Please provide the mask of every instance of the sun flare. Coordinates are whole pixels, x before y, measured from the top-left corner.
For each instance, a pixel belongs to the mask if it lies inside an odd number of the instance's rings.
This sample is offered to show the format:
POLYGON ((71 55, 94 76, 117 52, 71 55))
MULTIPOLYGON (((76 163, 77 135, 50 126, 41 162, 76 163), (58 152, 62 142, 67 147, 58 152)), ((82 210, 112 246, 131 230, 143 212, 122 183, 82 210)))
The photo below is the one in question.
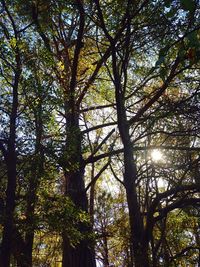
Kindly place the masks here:
POLYGON ((163 154, 160 152, 162 151, 160 151, 156 149, 151 152, 151 157, 153 161, 159 161, 163 159, 163 154))

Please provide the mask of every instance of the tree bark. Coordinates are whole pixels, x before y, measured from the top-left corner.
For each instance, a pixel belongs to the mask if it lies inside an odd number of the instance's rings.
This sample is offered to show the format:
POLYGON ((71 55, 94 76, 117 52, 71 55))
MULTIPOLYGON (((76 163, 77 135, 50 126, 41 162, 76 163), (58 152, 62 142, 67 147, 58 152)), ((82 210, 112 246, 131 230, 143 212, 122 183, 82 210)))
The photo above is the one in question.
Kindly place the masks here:
MULTIPOLYGON (((84 167, 82 156, 82 144, 81 146, 82 138, 81 133, 79 125, 79 110, 80 104, 77 104, 75 98, 75 92, 76 88, 79 58, 82 47, 83 38, 85 23, 85 13, 83 3, 81 0, 77 0, 76 2, 79 13, 79 28, 78 30, 76 46, 74 50, 74 54, 71 73, 71 78, 69 86, 67 89, 68 95, 65 100, 66 128, 66 151, 68 156, 67 161, 67 165, 65 171, 66 175, 66 190, 65 192, 66 196, 69 196, 78 209, 79 207, 84 211, 88 212, 88 202, 86 193, 85 189, 84 178, 84 167)), ((80 267, 84 266, 91 267, 96 267, 95 261, 94 248, 90 245, 91 241, 84 237, 76 247, 72 247, 67 236, 67 232, 63 232, 63 254, 62 267, 80 267)), ((83 235, 87 232, 91 231, 93 227, 88 227, 83 223, 79 223, 79 230, 83 235)))
POLYGON ((142 215, 141 214, 137 195, 136 186, 137 172, 136 165, 134 161, 132 144, 129 132, 129 124, 127 119, 125 107, 124 102, 124 94, 123 89, 121 85, 120 77, 117 66, 117 60, 116 56, 115 45, 112 45, 112 64, 114 80, 117 112, 117 118, 120 135, 123 144, 124 150, 124 181, 129 212, 129 218, 131 233, 131 241, 133 248, 134 257, 135 263, 135 267, 149 267, 148 250, 148 243, 145 239, 145 235, 142 215))
MULTIPOLYGON (((85 236, 75 248, 70 243, 67 233, 63 232, 63 254, 62 267, 81 267, 83 266, 94 267, 97 265, 95 263, 94 250, 89 240, 87 240, 85 236)), ((87 212, 88 210, 87 198, 84 185, 84 169, 81 165, 78 170, 74 172, 68 173, 66 175, 67 184, 66 189, 66 196, 69 196, 77 208, 81 208, 82 210, 87 212)), ((92 228, 88 227, 83 223, 79 223, 78 229, 83 235, 92 230, 92 228)))
POLYGON ((5 216, 3 226, 4 226, 3 230, 3 234, 0 255, 0 267, 9 267, 10 265, 11 256, 13 227, 14 221, 15 197, 16 191, 17 173, 16 160, 17 158, 15 146, 16 140, 16 124, 18 105, 18 88, 21 72, 21 66, 20 62, 19 51, 16 51, 16 59, 17 65, 14 79, 13 90, 12 108, 10 116, 10 127, 8 144, 7 153, 6 163, 7 167, 7 177, 8 179, 6 193, 6 199, 5 216))
MULTIPOLYGON (((65 170, 66 187, 65 191, 65 195, 69 197, 73 202, 77 208, 81 209, 84 211, 88 212, 88 202, 86 193, 85 189, 84 178, 84 168, 85 168, 82 157, 81 142, 81 133, 79 127, 79 122, 78 111, 74 108, 69 110, 71 111, 75 110, 66 114, 66 133, 67 137, 66 142, 66 150, 65 152, 67 155, 65 170)), ((66 232, 64 230, 63 235, 63 254, 62 267, 80 267, 85 266, 90 267, 94 267, 96 266, 95 262, 94 249, 91 244, 91 240, 87 240, 85 236, 75 248, 70 243, 69 239, 66 232)), ((78 229, 83 236, 87 232, 92 231, 92 227, 87 226, 83 223, 79 223, 78 229)), ((71 106, 75 102, 70 101, 69 105, 65 106, 71 106)))

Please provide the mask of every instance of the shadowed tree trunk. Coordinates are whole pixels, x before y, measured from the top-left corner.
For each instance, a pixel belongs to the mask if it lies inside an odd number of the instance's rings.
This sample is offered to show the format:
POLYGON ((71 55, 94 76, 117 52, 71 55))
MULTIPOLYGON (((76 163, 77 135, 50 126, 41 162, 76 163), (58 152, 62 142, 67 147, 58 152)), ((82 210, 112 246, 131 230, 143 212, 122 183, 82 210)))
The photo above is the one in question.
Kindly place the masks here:
POLYGON ((145 238, 145 234, 142 215, 141 215, 139 203, 136 188, 137 171, 136 166, 133 155, 134 155, 134 149, 132 145, 130 133, 129 134, 130 127, 129 123, 127 119, 125 103, 125 94, 127 69, 130 52, 129 48, 131 35, 130 32, 131 23, 130 16, 131 1, 128 1, 126 9, 126 23, 122 24, 121 28, 114 38, 110 34, 106 27, 99 1, 95 0, 98 12, 98 15, 102 29, 110 43, 112 59, 112 78, 114 85, 115 89, 115 93, 117 113, 117 122, 119 130, 121 140, 123 145, 124 165, 124 184, 126 192, 129 214, 129 218, 131 233, 131 244, 133 248, 134 258, 135 267, 149 267, 148 250, 148 242, 145 238), (120 35, 119 32, 126 28, 124 48, 124 58, 122 63, 123 71, 121 71, 118 63, 116 43, 120 35), (124 83, 123 87, 122 75, 119 74, 124 72, 124 83))
POLYGON ((10 117, 10 123, 9 136, 7 150, 5 160, 7 168, 7 179, 6 199, 5 216, 3 224, 3 232, 1 248, 0 255, 0 267, 10 267, 11 251, 12 247, 11 247, 13 231, 13 226, 15 203, 16 190, 17 174, 17 169, 16 164, 17 166, 16 143, 16 125, 18 106, 18 88, 21 72, 21 64, 20 60, 19 51, 17 47, 15 56, 16 62, 16 67, 12 92, 12 107, 10 117))
MULTIPOLYGON (((67 149, 69 157, 67 158, 65 175, 66 183, 66 189, 65 194, 71 198, 76 207, 88 212, 88 204, 87 197, 85 189, 84 180, 84 166, 81 151, 81 137, 80 130, 78 124, 78 117, 68 116, 67 125, 70 125, 69 129, 70 133, 69 137, 67 140, 67 149)), ((79 244, 73 247, 70 243, 67 233, 63 232, 63 256, 62 267, 77 267, 86 266, 91 267, 95 266, 94 250, 90 243, 90 241, 85 237, 81 240, 79 244)), ((83 236, 87 233, 93 229, 83 223, 80 223, 78 229, 83 236)))
POLYGON ((133 154, 134 148, 133 148, 129 132, 129 125, 127 120, 125 108, 124 103, 123 92, 117 68, 116 53, 115 48, 113 45, 112 50, 113 73, 115 80, 114 79, 115 89, 116 103, 117 109, 117 113, 118 125, 121 139, 123 144, 124 150, 124 181, 126 193, 129 212, 129 217, 131 232, 131 240, 133 248, 135 262, 135 266, 138 267, 144 266, 147 267, 149 266, 148 253, 148 242, 146 242, 144 232, 143 219, 141 215, 136 189, 136 185, 137 173, 136 165, 134 161, 133 154))
MULTIPOLYGON (((79 14, 79 28, 78 30, 76 48, 75 46, 73 61, 72 65, 71 78, 69 88, 67 88, 68 94, 65 101, 66 135, 66 143, 67 163, 66 161, 67 167, 65 171, 66 187, 66 196, 70 197, 76 206, 76 207, 88 212, 88 202, 86 193, 85 189, 84 178, 84 167, 82 156, 82 147, 81 142, 82 137, 80 132, 79 123, 79 104, 77 104, 75 98, 75 94, 77 79, 78 68, 79 58, 82 47, 83 38, 85 23, 85 13, 83 5, 83 1, 78 0, 76 1, 79 14)), ((63 254, 62 267, 80 267, 84 266, 91 267, 95 267, 94 249, 91 245, 89 240, 85 236, 76 247, 72 247, 67 236, 67 233, 63 232, 63 254)), ((84 235, 86 233, 92 230, 88 225, 87 227, 84 223, 80 223, 78 230, 84 235)))

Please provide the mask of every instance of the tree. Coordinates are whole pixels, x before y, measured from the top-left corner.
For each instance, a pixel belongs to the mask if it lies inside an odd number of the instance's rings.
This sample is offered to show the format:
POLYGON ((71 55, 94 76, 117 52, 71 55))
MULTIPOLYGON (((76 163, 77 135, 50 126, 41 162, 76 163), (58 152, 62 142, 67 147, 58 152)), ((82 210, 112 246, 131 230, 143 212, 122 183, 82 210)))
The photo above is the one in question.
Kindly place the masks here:
POLYGON ((199 118, 199 57, 200 51, 199 28, 199 1, 193 1, 97 1, 56 1, 52 0, 24 1, 2 1, 0 28, 2 40, 0 53, 2 98, 0 108, 2 129, 0 139, 0 187, 3 192, 0 196, 0 210, 4 213, 0 217, 2 242, 0 247, 1 265, 28 266, 50 264, 66 266, 95 266, 95 250, 97 260, 101 259, 105 266, 115 265, 136 266, 165 266, 188 263, 197 263, 198 243, 199 179, 199 118), (116 192, 109 192, 107 184, 112 184, 116 192), (193 224, 192 230, 187 223, 187 220, 193 224), (194 238, 195 242, 191 241, 190 235, 194 238))
POLYGON ((5 128, 5 134, 1 140, 0 145, 1 151, 4 159, 7 175, 6 193, 5 202, 5 216, 3 224, 4 225, 2 239, 0 258, 0 266, 10 266, 11 248, 13 226, 15 202, 16 191, 17 171, 16 135, 19 101, 19 89, 22 70, 22 59, 20 45, 21 38, 16 25, 16 20, 12 13, 8 8, 5 2, 1 0, 3 12, 5 15, 5 20, 1 23, 3 43, 1 45, 1 73, 3 78, 4 90, 5 95, 3 98, 7 104, 7 108, 2 107, 3 114, 1 115, 7 124, 5 128))
MULTIPOLYGON (((134 158, 134 145, 135 141, 131 137, 130 133, 132 125, 137 125, 138 120, 143 119, 143 115, 148 111, 152 112, 152 109, 156 103, 171 85, 172 81, 179 75, 186 70, 191 68, 196 59, 191 60, 189 57, 191 43, 186 40, 185 51, 179 51, 175 45, 181 43, 198 29, 194 15, 194 8, 186 6, 181 2, 182 7, 189 13, 188 18, 183 23, 184 26, 180 29, 182 35, 174 40, 174 36, 167 32, 167 37, 163 28, 163 34, 156 36, 151 26, 153 21, 152 16, 149 24, 146 16, 145 11, 155 13, 155 9, 161 11, 161 16, 155 17, 155 21, 165 15, 165 5, 155 4, 149 5, 147 2, 139 3, 133 7, 128 0, 124 5, 124 9, 121 17, 115 17, 115 7, 103 10, 99 1, 95 1, 98 19, 98 24, 110 45, 111 53, 111 67, 109 69, 109 73, 114 85, 116 102, 118 128, 123 147, 124 167, 124 184, 126 191, 130 219, 131 235, 135 260, 135 266, 149 266, 148 244, 152 233, 153 226, 152 222, 153 218, 152 207, 147 211, 146 226, 144 224, 144 217, 141 212, 141 203, 139 202, 137 184, 138 177, 137 164, 134 158), (154 67, 147 72, 147 76, 142 78, 143 84, 137 87, 135 91, 141 90, 145 87, 147 82, 153 80, 152 74, 159 75, 162 81, 157 84, 153 92, 151 92, 147 100, 139 108, 131 119, 128 119, 126 101, 128 94, 128 77, 129 69, 134 59, 132 55, 134 47, 138 43, 144 47, 139 46, 139 51, 145 53, 145 45, 147 45, 147 35, 152 42, 156 47, 162 36, 165 47, 160 50, 159 54, 159 58, 154 67), (138 20, 145 25, 146 29, 140 32, 141 28, 137 29, 135 25, 138 20), (114 17, 115 26, 115 30, 107 16, 114 17), (170 54, 170 58, 166 57, 170 54)), ((178 19, 182 20, 182 17, 178 18, 179 8, 175 9, 172 7, 174 14, 172 19, 167 19, 171 29, 175 27, 178 19)), ((162 198, 158 197, 158 201, 154 200, 153 205, 158 205, 162 198)), ((184 191, 189 189, 183 187, 182 189, 176 188, 173 190, 184 191)), ((170 189, 165 195, 170 194, 170 189)), ((132 97, 137 96, 133 92, 132 97)), ((190 185, 196 187, 197 185, 190 185)))

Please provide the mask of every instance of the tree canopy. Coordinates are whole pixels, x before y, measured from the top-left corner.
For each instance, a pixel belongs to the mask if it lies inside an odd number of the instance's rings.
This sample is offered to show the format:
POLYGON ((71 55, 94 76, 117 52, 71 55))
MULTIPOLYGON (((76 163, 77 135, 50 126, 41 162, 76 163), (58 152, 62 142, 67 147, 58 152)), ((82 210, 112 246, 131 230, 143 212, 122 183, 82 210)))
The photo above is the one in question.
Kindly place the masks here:
POLYGON ((199 121, 200 113, 200 0, 123 0, 73 0, 69 1, 57 0, 0 0, 0 7, 0 267, 37 267, 41 266, 70 267, 109 267, 113 266, 136 267, 200 266, 200 125, 199 121))

